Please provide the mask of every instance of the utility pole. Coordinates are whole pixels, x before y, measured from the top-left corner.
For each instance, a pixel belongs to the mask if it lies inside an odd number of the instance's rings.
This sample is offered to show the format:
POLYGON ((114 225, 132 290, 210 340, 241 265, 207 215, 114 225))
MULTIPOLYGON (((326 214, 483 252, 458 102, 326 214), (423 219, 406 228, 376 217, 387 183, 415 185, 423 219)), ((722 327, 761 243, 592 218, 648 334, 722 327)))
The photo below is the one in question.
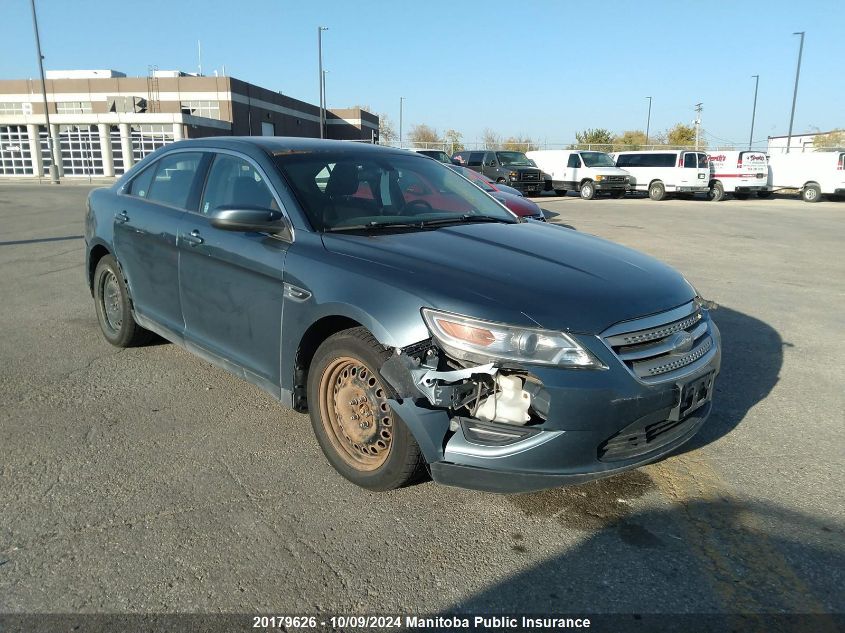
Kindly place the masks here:
POLYGON ((399 128, 399 147, 402 148, 403 144, 403 105, 405 98, 400 96, 400 105, 399 128))
POLYGON ((58 161, 59 157, 56 149, 49 117, 49 111, 46 93, 46 85, 43 64, 43 57, 41 49, 40 40, 35 5, 35 0, 31 0, 31 7, 37 52, 41 83, 46 125, 48 149, 51 157, 51 164, 49 168, 50 177, 52 184, 59 184, 58 169, 58 161))
POLYGON ((649 140, 650 124, 650 118, 652 102, 652 98, 653 97, 649 96, 645 98, 647 98, 649 103, 648 108, 647 124, 646 137, 646 141, 645 143, 647 147, 649 140))
POLYGON ((323 31, 327 31, 329 27, 318 26, 318 64, 319 104, 320 114, 319 118, 320 136, 321 139, 325 138, 325 108, 324 85, 324 78, 322 64, 323 64, 322 51, 322 35, 323 31))
MULTIPOLYGON (((329 71, 327 70, 322 70, 322 85, 323 103, 324 111, 327 111, 327 106, 326 85, 326 76, 329 71)), ((327 113, 325 116, 327 117, 327 113)))
POLYGON ((696 114, 696 118, 694 122, 695 130, 695 149, 698 150, 699 148, 699 144, 701 121, 702 103, 698 103, 695 107, 696 114))
POLYGON ((202 77, 202 59, 201 44, 201 40, 197 41, 198 63, 198 75, 202 77))
POLYGON ((750 133, 748 149, 751 150, 753 141, 753 136, 756 113, 756 107, 758 91, 759 81, 759 75, 755 75, 751 77, 755 79, 755 86, 753 106, 752 114, 751 129, 750 133))
POLYGON ((792 35, 800 35, 800 40, 799 53, 795 79, 794 90, 787 142, 786 154, 790 152, 791 140, 793 128, 794 115, 795 111, 797 96, 798 84, 799 80, 805 32, 796 32, 792 35))

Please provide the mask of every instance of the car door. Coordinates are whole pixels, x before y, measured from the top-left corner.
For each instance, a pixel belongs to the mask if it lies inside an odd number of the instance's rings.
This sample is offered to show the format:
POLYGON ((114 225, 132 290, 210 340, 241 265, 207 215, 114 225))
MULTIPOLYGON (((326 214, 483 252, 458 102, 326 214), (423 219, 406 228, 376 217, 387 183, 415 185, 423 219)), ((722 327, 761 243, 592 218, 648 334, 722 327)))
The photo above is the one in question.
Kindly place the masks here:
POLYGON ((119 197, 114 220, 114 251, 128 284, 135 312, 141 319, 145 317, 180 337, 184 329, 179 292, 177 233, 179 224, 190 205, 196 202, 195 196, 198 191, 198 174, 201 157, 200 152, 168 152, 125 185, 119 197))
POLYGON ((198 210, 185 215, 179 229, 180 268, 179 283, 187 344, 213 355, 246 371, 245 377, 267 388, 279 385, 281 322, 284 287, 283 280, 285 259, 291 236, 273 236, 263 233, 223 230, 212 226, 208 213, 220 208, 256 208, 282 210, 279 198, 271 188, 262 169, 251 159, 234 153, 214 152, 198 210))
POLYGON ((574 188, 578 187, 580 180, 581 159, 578 153, 573 153, 569 155, 566 167, 565 176, 565 180, 568 186, 574 188))
POLYGON ((494 152, 486 152, 484 157, 483 164, 482 173, 490 178, 494 181, 497 181, 502 175, 499 171, 499 165, 494 152))

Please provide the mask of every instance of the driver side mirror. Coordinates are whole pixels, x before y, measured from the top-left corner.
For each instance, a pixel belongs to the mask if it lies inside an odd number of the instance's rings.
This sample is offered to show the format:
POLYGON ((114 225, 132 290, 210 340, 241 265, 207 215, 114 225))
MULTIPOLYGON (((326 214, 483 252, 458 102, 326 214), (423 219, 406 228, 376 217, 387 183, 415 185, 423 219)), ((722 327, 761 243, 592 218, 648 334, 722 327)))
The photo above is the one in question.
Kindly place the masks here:
POLYGON ((210 222, 213 227, 223 230, 247 232, 264 232, 274 234, 289 232, 290 228, 283 214, 279 211, 263 208, 238 206, 234 208, 230 207, 221 207, 214 210, 209 214, 210 222))

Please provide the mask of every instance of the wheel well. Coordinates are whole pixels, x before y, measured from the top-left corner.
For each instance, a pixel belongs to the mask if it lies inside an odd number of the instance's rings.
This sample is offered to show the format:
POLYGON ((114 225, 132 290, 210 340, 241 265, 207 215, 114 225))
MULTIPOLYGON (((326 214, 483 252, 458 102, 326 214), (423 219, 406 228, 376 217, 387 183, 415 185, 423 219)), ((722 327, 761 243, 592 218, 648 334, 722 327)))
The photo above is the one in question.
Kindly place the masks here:
POLYGON ((722 184, 720 180, 718 179, 714 179, 709 182, 709 186, 712 187, 713 185, 717 183, 722 184))
POLYGON ((586 182, 592 182, 592 179, 590 178, 584 178, 580 181, 579 186, 579 187, 584 185, 583 184, 586 182))
POLYGON ((802 189, 807 187, 809 186, 813 186, 820 187, 819 183, 815 181, 808 181, 803 185, 802 189))
POLYGON ((105 247, 98 244, 93 247, 89 256, 88 279, 89 288, 93 295, 94 273, 99 262, 103 257, 110 254, 109 250, 105 247))
POLYGON ((649 189, 655 183, 660 183, 662 186, 663 184, 663 183, 661 179, 653 179, 649 184, 649 189))
POLYGON ((299 411, 307 411, 307 380, 311 362, 318 347, 329 337, 338 332, 363 325, 353 319, 342 316, 328 316, 320 319, 311 325, 305 332, 300 341, 295 358, 294 377, 293 400, 294 408, 299 411))

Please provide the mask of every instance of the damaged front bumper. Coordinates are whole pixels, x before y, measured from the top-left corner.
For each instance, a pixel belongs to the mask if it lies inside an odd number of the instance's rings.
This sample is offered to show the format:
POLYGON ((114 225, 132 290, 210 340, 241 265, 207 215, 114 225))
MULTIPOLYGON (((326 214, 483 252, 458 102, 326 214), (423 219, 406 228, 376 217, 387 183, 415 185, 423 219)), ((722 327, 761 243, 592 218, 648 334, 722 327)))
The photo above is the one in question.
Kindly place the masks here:
POLYGON ((511 370, 530 375, 542 388, 545 418, 520 425, 483 420, 455 412, 454 404, 466 401, 466 378, 494 377, 498 368, 489 365, 457 370, 461 373, 433 372, 399 355, 382 374, 400 396, 389 403, 413 433, 429 465, 433 480, 444 484, 499 493, 518 493, 576 484, 620 473, 660 459, 694 436, 710 414, 713 387, 721 357, 718 329, 708 318, 707 326, 716 344, 677 379, 648 382, 636 377, 600 338, 581 340, 609 368, 603 371, 582 371, 549 367, 534 367, 511 370), (693 389, 694 406, 687 402, 689 389, 693 389), (405 374, 396 369, 400 365, 409 370, 405 374), (404 385, 397 377, 404 375, 404 385))

